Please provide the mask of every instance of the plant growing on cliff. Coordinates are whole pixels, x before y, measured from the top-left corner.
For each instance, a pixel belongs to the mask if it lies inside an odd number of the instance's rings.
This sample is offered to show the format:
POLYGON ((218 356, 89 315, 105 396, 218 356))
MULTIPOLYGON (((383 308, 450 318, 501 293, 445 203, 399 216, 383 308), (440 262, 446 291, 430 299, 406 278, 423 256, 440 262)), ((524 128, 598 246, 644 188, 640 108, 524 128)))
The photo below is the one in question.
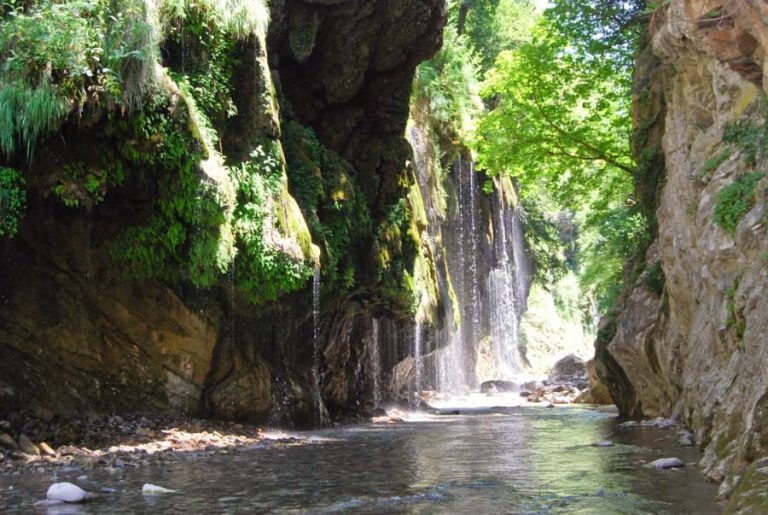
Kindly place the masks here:
POLYGON ((37 140, 58 129, 70 113, 83 111, 89 103, 100 103, 107 106, 119 105, 128 111, 138 108, 144 95, 155 81, 154 70, 158 55, 155 24, 149 4, 141 0, 72 0, 61 3, 44 0, 27 8, 25 3, 12 3, 0 28, 0 150, 5 155, 12 155, 20 144, 25 146, 29 156, 37 140))
POLYGON ((0 237, 13 237, 17 233, 19 221, 23 216, 26 206, 26 193, 24 188, 25 182, 21 173, 14 169, 6 167, 0 167, 0 237))
POLYGON ((442 48, 432 59, 421 64, 417 69, 414 85, 414 95, 417 101, 423 98, 429 106, 430 114, 435 132, 448 142, 467 136, 473 129, 474 121, 482 110, 482 105, 479 95, 479 69, 475 55, 466 37, 461 36, 448 29, 444 34, 444 40, 442 48))
POLYGON ((312 130, 294 122, 288 122, 283 125, 283 141, 287 162, 289 189, 297 200, 314 238, 321 249, 323 285, 338 292, 352 290, 360 279, 361 272, 358 268, 359 257, 372 242, 373 224, 365 199, 349 166, 342 158, 321 144, 312 130))
POLYGON ((732 235, 735 234, 738 224, 754 205, 757 183, 766 175, 762 172, 751 172, 738 179, 734 182, 722 188, 718 193, 715 200, 714 213, 714 220, 716 224, 732 235))

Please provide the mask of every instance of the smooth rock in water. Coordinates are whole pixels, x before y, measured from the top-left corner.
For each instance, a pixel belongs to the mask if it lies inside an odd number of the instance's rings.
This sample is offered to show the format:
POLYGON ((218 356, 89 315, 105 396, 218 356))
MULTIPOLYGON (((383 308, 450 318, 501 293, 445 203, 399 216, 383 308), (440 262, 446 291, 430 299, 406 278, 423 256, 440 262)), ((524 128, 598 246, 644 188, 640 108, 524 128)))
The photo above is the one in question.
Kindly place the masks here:
POLYGON ((176 493, 176 491, 155 485, 151 484, 145 484, 142 488, 142 495, 152 495, 172 493, 176 493))
POLYGON ((500 380, 490 380, 482 383, 480 389, 481 393, 491 393, 508 392, 512 392, 517 389, 517 385, 513 382, 500 380))
POLYGON ((557 362, 554 366, 548 378, 548 383, 555 384, 565 382, 583 382, 588 376, 587 366, 585 362, 577 356, 570 354, 557 362))
POLYGON ((606 440, 605 441, 601 441, 591 444, 595 447, 612 447, 615 445, 612 441, 606 440))
POLYGON ((43 455, 55 457, 56 456, 56 452, 45 442, 41 442, 38 446, 40 450, 43 455))
POLYGON ((0 433, 0 447, 3 447, 7 449, 14 450, 20 448, 13 438, 9 435, 4 433, 0 433))
POLYGON ((680 468, 685 466, 684 462, 678 458, 674 457, 670 458, 662 458, 651 462, 648 466, 659 470, 676 468, 680 468))
POLYGON ((691 436, 686 435, 682 436, 678 439, 678 445, 685 447, 689 447, 695 445, 695 444, 691 436))
POLYGON ((24 433, 19 436, 18 444, 23 452, 29 455, 40 456, 40 451, 37 447, 24 433))
POLYGON ((71 483, 67 482, 53 483, 49 488, 46 496, 48 500, 55 501, 61 501, 67 503, 80 503, 85 501, 92 497, 90 493, 71 483))

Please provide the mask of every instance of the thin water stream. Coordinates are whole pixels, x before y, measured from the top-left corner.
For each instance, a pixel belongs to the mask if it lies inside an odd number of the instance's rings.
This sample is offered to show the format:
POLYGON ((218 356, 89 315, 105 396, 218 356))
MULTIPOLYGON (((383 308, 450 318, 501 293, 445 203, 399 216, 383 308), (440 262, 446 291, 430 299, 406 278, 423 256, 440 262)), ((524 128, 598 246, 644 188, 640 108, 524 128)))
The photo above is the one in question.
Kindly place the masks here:
MULTIPOLYGON (((661 457, 676 456, 691 464, 699 458, 696 449, 675 447, 675 430, 619 427, 615 413, 581 407, 521 407, 465 410, 458 416, 419 416, 403 424, 350 426, 299 434, 306 442, 301 445, 270 444, 236 454, 112 472, 72 471, 59 474, 59 480, 74 481, 95 492, 104 486, 117 490, 90 504, 64 507, 63 513, 309 513, 504 513, 589 514, 688 513, 700 515, 720 513, 714 501, 717 487, 705 481, 693 465, 679 471, 657 471, 642 464, 661 457), (175 489, 181 493, 143 498, 139 491, 145 481, 175 489), (601 440, 614 440, 615 447, 601 448, 590 445, 601 440)), ((11 512, 31 512, 34 501, 42 498, 51 479, 49 473, 26 476, 0 477, 0 502, 11 512)))

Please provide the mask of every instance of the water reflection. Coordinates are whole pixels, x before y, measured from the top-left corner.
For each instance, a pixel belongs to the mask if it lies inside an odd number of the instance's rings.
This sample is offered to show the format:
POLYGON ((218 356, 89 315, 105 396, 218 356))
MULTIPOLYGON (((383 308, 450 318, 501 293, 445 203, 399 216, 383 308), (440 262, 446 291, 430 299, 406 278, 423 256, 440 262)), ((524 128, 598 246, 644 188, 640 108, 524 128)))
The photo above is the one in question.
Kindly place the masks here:
MULTIPOLYGON (((92 504, 51 509, 50 513, 158 513, 162 512, 257 513, 391 512, 466 513, 719 513, 714 501, 716 486, 704 482, 693 466, 679 472, 648 470, 641 463, 672 454, 688 462, 697 460, 696 450, 674 447, 674 430, 617 427, 615 415, 578 407, 556 408, 509 407, 502 410, 480 410, 456 416, 437 416, 397 426, 359 426, 331 429, 304 435, 314 437, 304 446, 269 445, 243 453, 114 472, 90 472, 87 480, 77 481, 84 471, 60 473, 59 480, 75 481, 92 492, 111 486, 118 491, 92 504), (144 498, 139 491, 145 481, 179 490, 182 494, 144 498), (618 445, 608 448, 593 447, 591 443, 609 439, 618 445)), ((47 475, 0 478, 0 502, 13 511, 28 511, 34 501, 43 497, 51 477, 47 475)))

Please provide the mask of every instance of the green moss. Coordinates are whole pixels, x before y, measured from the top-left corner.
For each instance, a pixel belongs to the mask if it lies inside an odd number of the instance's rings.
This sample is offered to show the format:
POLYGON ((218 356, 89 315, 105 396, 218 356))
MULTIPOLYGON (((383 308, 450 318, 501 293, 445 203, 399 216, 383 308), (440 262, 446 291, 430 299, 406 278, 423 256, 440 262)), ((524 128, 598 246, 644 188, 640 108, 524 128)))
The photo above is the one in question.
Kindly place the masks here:
POLYGON ((363 283, 364 272, 360 267, 361 256, 365 255, 372 246, 373 224, 365 198, 359 188, 349 165, 336 154, 322 145, 311 129, 294 122, 284 123, 282 140, 285 148, 289 189, 297 201, 306 220, 313 239, 320 247, 324 287, 339 294, 356 289, 363 283))
POLYGON ((714 215, 714 222, 729 233, 733 235, 741 219, 747 214, 754 204, 755 190, 757 183, 764 177, 764 173, 760 172, 752 172, 738 179, 734 182, 724 187, 719 191, 715 200, 714 215))
POLYGON ((108 190, 117 185, 121 185, 125 179, 123 162, 107 154, 103 158, 99 167, 88 166, 85 162, 77 162, 64 165, 52 178, 54 194, 59 197, 67 207, 85 207, 90 208, 103 201, 108 190))
POLYGON ((703 169, 703 175, 709 174, 717 169, 723 163, 730 157, 731 153, 730 149, 726 149, 721 152, 715 156, 710 157, 705 163, 703 169))
POLYGON ((134 175, 131 179, 155 190, 147 221, 130 227, 113 242, 113 255, 125 264, 129 272, 138 277, 155 277, 174 282, 188 280, 199 286, 211 286, 228 267, 233 253, 229 232, 221 228, 230 222, 232 214, 231 185, 218 155, 208 146, 203 133, 190 129, 200 126, 193 103, 182 97, 181 102, 172 105, 170 98, 158 95, 150 100, 142 111, 132 116, 112 116, 106 132, 113 140, 121 142, 118 157, 134 175))
POLYGON ((741 159, 750 167, 755 167, 759 161, 765 157, 764 150, 768 144, 768 127, 765 123, 759 124, 751 119, 747 119, 729 124, 725 128, 723 138, 723 142, 732 146, 740 152, 741 159))
POLYGON ((14 169, 6 167, 0 167, 0 237, 14 237, 18 230, 18 225, 25 212, 26 204, 25 180, 21 173, 14 169))

